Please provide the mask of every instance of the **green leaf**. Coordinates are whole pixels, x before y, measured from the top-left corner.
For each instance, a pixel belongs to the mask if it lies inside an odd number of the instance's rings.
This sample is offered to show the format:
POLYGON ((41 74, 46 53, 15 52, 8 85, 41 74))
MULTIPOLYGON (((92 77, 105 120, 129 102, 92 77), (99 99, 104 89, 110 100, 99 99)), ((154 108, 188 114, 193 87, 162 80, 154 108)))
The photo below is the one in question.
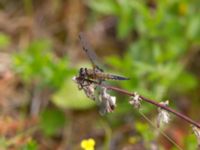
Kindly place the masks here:
POLYGON ((136 130, 140 133, 146 142, 150 142, 150 141, 154 140, 155 136, 151 129, 150 128, 148 124, 140 122, 137 122, 135 125, 136 130))
POLYGON ((125 38, 128 34, 130 34, 134 26, 134 17, 133 19, 132 14, 130 11, 130 14, 126 14, 120 17, 119 19, 119 23, 117 27, 118 33, 118 37, 121 39, 125 38))
POLYGON ((87 98, 83 91, 78 90, 78 88, 76 84, 72 79, 68 79, 63 86, 58 92, 53 95, 53 103, 54 103, 58 106, 62 108, 76 109, 80 110, 84 109, 88 109, 94 106, 95 104, 95 102, 87 98))
POLYGON ((40 126, 42 130, 43 130, 45 134, 50 136, 56 134, 57 131, 64 126, 66 121, 64 113, 62 111, 55 109, 47 109, 43 112, 42 113, 40 119, 40 126))
POLYGON ((198 36, 199 39, 200 37, 200 27, 199 29, 200 25, 200 15, 199 14, 195 14, 197 15, 191 16, 191 18, 189 22, 188 28, 187 28, 186 32, 188 39, 193 40, 198 36))
POLYGON ((53 53, 52 49, 51 44, 48 40, 36 40, 38 41, 33 41, 25 50, 20 53, 14 54, 13 57, 13 66, 14 70, 18 73, 24 82, 29 83, 34 81, 38 81, 38 86, 43 87, 47 87, 50 89, 59 89, 62 85, 63 84, 65 79, 72 73, 72 69, 68 67, 68 61, 66 57, 62 58, 56 58, 53 53))
POLYGON ((119 6, 116 1, 110 0, 99 0, 93 1, 95 0, 90 0, 90 2, 88 3, 91 8, 100 13, 108 15, 113 14, 117 15, 119 11, 119 6))
POLYGON ((38 148, 37 143, 34 141, 33 140, 29 141, 26 145, 23 146, 21 150, 37 150, 38 148))
POLYGON ((191 135, 186 136, 184 143, 185 143, 185 149, 192 150, 198 149, 198 144, 196 136, 193 134, 189 134, 191 135))
POLYGON ((8 139, 7 141, 5 137, 1 136, 0 139, 0 145, 3 150, 5 149, 6 150, 9 144, 9 143, 8 139))
POLYGON ((121 63, 121 59, 117 56, 110 56, 105 58, 106 63, 113 65, 111 66, 116 66, 118 68, 124 67, 124 64, 121 63))
POLYGON ((178 77, 174 85, 174 88, 175 86, 177 90, 178 88, 178 91, 186 91, 194 89, 196 86, 197 88, 198 82, 195 76, 191 74, 184 71, 184 72, 181 73, 178 77))
POLYGON ((0 34, 0 48, 3 48, 9 45, 10 43, 10 37, 8 35, 1 33, 0 34))
POLYGON ((122 39, 123 38, 132 32, 130 31, 133 30, 135 21, 134 19, 134 15, 132 7, 130 5, 129 1, 125 0, 121 1, 119 1, 120 9, 119 8, 118 23, 117 29, 118 31, 118 37, 122 39))

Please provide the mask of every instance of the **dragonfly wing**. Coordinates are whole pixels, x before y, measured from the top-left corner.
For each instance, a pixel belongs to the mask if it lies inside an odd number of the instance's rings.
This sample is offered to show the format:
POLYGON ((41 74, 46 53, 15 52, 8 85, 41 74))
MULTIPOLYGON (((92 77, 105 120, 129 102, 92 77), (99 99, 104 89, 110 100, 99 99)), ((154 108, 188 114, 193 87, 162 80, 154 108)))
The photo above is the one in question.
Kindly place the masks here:
POLYGON ((80 42, 83 48, 83 49, 90 60, 93 66, 93 68, 95 68, 101 71, 103 71, 99 66, 98 60, 99 60, 96 54, 92 48, 91 47, 85 35, 83 34, 85 33, 80 33, 79 36, 80 42))
POLYGON ((130 78, 125 77, 117 75, 109 74, 110 79, 115 80, 130 80, 130 78))

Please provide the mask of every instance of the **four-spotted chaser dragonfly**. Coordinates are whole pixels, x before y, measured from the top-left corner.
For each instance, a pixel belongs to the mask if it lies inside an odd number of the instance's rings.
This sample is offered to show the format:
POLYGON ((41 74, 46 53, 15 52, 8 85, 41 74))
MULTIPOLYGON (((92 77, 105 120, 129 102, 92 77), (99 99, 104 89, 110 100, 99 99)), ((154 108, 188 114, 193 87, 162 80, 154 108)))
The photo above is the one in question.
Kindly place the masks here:
POLYGON ((98 81, 101 83, 102 81, 109 80, 129 80, 129 78, 123 77, 121 76, 108 73, 104 73, 102 69, 99 66, 97 61, 97 57, 96 55, 90 46, 86 39, 86 38, 82 32, 81 34, 80 32, 79 37, 83 50, 86 54, 90 60, 92 64, 93 69, 84 68, 80 68, 79 73, 79 77, 83 79, 90 79, 98 81))
POLYGON ((126 80, 130 79, 122 76, 121 76, 108 73, 104 73, 102 69, 99 66, 101 65, 98 65, 98 60, 96 55, 92 49, 87 41, 87 40, 83 33, 80 33, 79 36, 80 41, 84 51, 90 60, 90 61, 92 64, 92 69, 84 68, 80 68, 78 77, 76 77, 76 81, 78 81, 79 89, 83 89, 86 95, 91 99, 95 100, 100 107, 100 109, 99 111, 101 115, 103 115, 108 112, 112 112, 114 109, 116 105, 116 97, 110 95, 106 92, 106 88, 105 87, 97 86, 91 83, 95 82, 102 85, 102 82, 106 80, 126 80))

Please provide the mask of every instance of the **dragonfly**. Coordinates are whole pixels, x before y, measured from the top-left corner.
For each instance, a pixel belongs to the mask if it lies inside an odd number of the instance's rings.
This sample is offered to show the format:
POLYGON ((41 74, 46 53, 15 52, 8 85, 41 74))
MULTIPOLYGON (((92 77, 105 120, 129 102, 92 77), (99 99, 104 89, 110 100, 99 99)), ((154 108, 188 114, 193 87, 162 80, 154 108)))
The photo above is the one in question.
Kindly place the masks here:
POLYGON ((102 86, 95 86, 94 91, 96 91, 94 94, 93 89, 94 88, 90 88, 91 83, 93 82, 97 82, 100 85, 105 81, 108 80, 129 80, 129 78, 118 75, 113 74, 109 73, 105 73, 101 67, 100 68, 99 60, 96 54, 92 48, 91 47, 88 41, 83 33, 80 33, 79 36, 80 41, 83 50, 89 59, 92 65, 92 68, 80 68, 79 72, 79 76, 77 77, 79 85, 79 88, 84 90, 87 96, 91 99, 95 100, 100 107, 100 109, 99 111, 101 115, 104 115, 105 113, 113 111, 116 105, 115 102, 115 97, 109 95, 106 91, 106 89, 101 87, 102 86), (89 81, 93 81, 91 82, 87 82, 89 81))
POLYGON ((89 43, 84 34, 85 33, 80 33, 79 35, 79 39, 82 46, 83 51, 85 52, 89 59, 92 65, 92 68, 80 68, 79 73, 79 77, 83 79, 91 79, 99 82, 100 84, 102 81, 109 80, 129 80, 129 78, 118 75, 116 75, 109 73, 105 73, 102 68, 100 68, 98 61, 99 60, 96 54, 92 48, 91 47, 89 43))

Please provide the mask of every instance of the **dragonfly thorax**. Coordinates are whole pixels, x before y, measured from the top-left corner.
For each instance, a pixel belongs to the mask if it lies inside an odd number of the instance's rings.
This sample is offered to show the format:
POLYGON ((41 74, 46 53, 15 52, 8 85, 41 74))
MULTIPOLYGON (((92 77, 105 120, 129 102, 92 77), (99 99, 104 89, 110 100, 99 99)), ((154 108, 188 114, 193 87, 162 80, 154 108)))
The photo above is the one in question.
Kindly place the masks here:
POLYGON ((103 75, 102 71, 101 71, 98 69, 97 68, 93 69, 84 68, 80 68, 79 73, 79 77, 86 79, 90 78, 91 79, 95 79, 99 77, 101 78, 102 74, 103 75))

